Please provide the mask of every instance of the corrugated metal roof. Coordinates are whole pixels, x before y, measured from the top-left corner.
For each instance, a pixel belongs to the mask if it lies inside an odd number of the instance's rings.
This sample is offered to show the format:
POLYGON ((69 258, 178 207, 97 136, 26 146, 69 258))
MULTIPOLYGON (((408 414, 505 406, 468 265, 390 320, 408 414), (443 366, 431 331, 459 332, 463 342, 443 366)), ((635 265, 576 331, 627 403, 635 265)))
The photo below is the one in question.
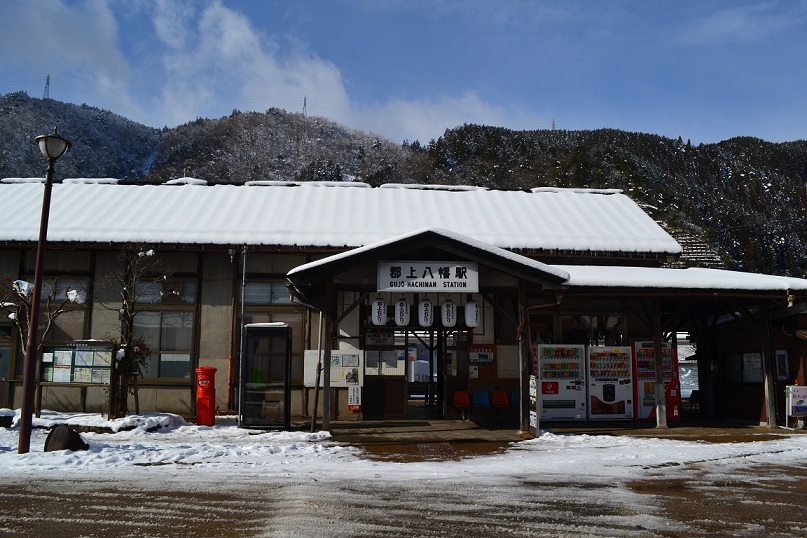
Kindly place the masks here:
MULTIPOLYGON (((615 191, 549 189, 532 192, 473 189, 459 191, 410 188, 342 188, 332 184, 294 185, 222 185, 206 186, 190 183, 178 185, 135 185, 73 181, 53 186, 48 241, 83 242, 148 242, 152 243, 273 245, 307 247, 358 247, 425 228, 444 228, 505 249, 517 249, 648 255, 678 255, 682 247, 627 196, 615 191)), ((1 241, 36 241, 38 235, 43 184, 0 181, 0 194, 5 204, 0 237, 1 241)))

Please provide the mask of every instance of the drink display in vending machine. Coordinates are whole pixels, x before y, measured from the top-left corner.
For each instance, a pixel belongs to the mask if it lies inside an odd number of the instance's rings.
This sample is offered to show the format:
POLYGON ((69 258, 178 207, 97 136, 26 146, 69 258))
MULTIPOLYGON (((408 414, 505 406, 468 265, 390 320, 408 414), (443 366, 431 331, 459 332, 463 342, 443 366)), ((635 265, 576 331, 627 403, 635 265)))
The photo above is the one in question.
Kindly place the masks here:
POLYGON ((539 416, 541 420, 587 420, 586 406, 585 369, 584 361, 585 357, 585 348, 581 345, 538 345, 533 347, 533 366, 538 378, 538 400, 539 416))
POLYGON ((634 419, 634 397, 632 351, 630 347, 597 346, 588 348, 588 359, 587 363, 589 404, 589 420, 606 419, 634 419))
MULTIPOLYGON (((635 413, 637 420, 647 420, 655 418, 656 401, 655 394, 655 344, 651 341, 633 343, 635 363, 636 408, 635 413)), ((679 420, 681 403, 679 386, 677 356, 675 348, 668 341, 661 344, 663 376, 665 389, 667 420, 679 420)))

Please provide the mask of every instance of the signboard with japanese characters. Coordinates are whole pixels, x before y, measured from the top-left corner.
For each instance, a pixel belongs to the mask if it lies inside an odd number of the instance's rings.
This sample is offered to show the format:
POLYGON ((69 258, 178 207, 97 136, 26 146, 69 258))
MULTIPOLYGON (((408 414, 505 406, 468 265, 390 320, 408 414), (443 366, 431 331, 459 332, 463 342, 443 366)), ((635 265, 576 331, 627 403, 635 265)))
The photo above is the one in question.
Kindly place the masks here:
POLYGON ((427 292, 450 293, 477 293, 479 289, 478 266, 477 262, 453 261, 381 261, 378 265, 377 292, 427 292))
POLYGON ((807 386, 797 385, 790 385, 786 387, 787 405, 787 409, 789 417, 803 417, 807 416, 807 386))
POLYGON ((495 360, 495 352, 496 350, 494 346, 486 345, 468 345, 469 359, 469 364, 494 364, 495 360))

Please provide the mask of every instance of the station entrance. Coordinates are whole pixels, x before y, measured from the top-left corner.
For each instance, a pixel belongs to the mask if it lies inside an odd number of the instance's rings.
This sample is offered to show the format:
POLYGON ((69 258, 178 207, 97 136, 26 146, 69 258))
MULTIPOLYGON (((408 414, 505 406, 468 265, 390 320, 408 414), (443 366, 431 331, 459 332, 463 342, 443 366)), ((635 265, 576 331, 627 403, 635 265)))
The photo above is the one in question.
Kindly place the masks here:
POLYGON ((442 419, 448 411, 447 404, 459 379, 467 378, 467 348, 469 336, 467 331, 436 329, 425 330, 368 328, 364 370, 363 415, 365 419, 442 419))

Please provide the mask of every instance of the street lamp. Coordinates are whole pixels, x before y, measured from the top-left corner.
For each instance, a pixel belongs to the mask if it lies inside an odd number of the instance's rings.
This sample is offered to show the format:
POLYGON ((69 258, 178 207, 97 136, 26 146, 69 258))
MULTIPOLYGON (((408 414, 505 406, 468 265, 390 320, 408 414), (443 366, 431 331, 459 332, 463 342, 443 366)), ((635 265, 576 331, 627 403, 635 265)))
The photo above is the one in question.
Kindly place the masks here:
POLYGON ((47 158, 47 162, 40 227, 35 266, 35 273, 28 324, 28 335, 25 353, 23 385, 23 398, 19 426, 18 454, 29 453, 34 406, 36 369, 38 354, 37 334, 38 330, 45 248, 46 244, 51 193, 53 182, 54 164, 71 146, 70 142, 58 135, 56 127, 52 135, 38 135, 35 139, 43 155, 47 158))

